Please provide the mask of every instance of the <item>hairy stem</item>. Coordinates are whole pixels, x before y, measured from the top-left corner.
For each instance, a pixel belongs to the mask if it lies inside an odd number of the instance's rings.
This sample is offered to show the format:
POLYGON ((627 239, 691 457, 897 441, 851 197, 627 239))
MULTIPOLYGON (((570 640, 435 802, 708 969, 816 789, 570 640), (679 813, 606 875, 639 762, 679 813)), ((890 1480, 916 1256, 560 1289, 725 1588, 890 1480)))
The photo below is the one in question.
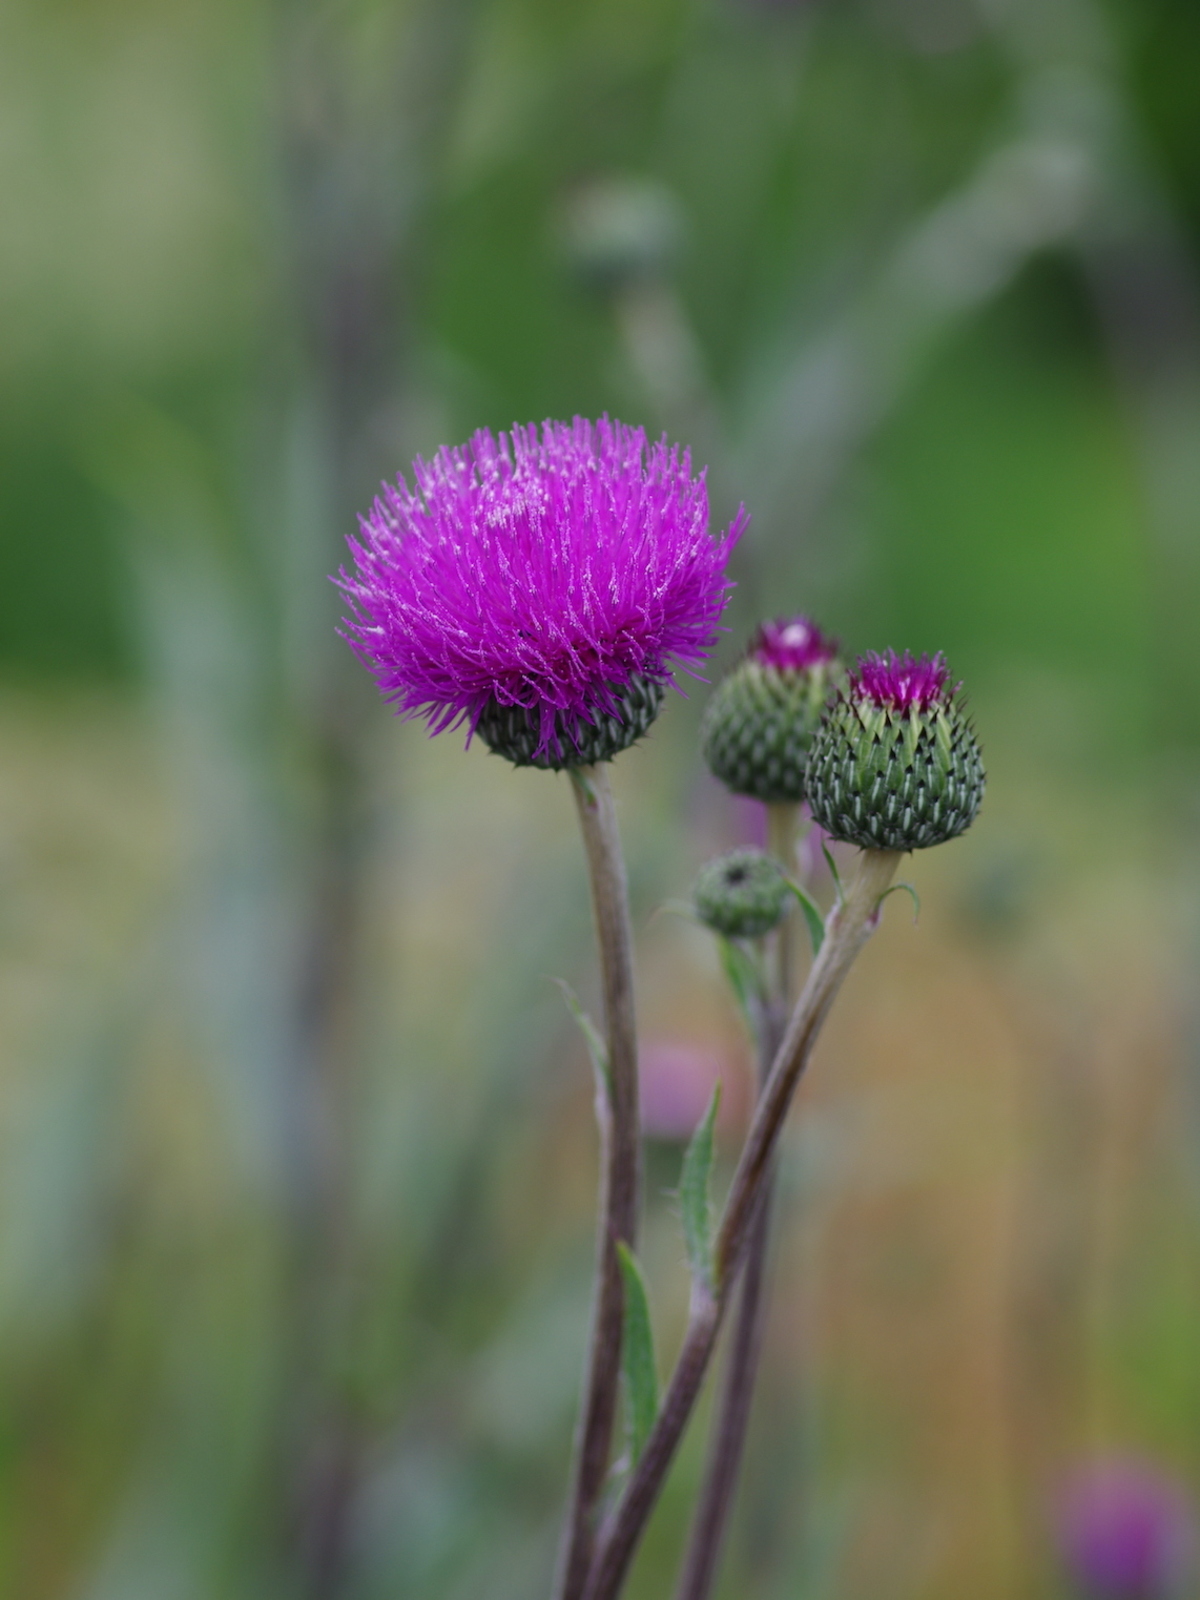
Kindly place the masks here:
POLYGON ((739 1266, 744 1258, 791 1098, 829 1009, 858 952, 874 928, 880 901, 901 859, 898 852, 863 851, 856 879, 830 914, 823 943, 776 1056, 736 1170, 717 1235, 713 1291, 695 1293, 684 1344, 655 1425, 638 1464, 599 1541, 584 1600, 615 1600, 699 1393, 739 1266))
POLYGON ((592 1558, 595 1514, 608 1470, 619 1387, 624 1291, 616 1247, 619 1241, 634 1247, 639 1184, 639 1119, 631 928, 625 872, 607 767, 596 765, 573 770, 571 774, 586 854, 602 976, 608 1069, 608 1106, 601 1120, 602 1168, 596 1287, 570 1498, 554 1592, 557 1600, 580 1600, 592 1558))
MULTIPOLYGON (((766 1319, 766 1286, 773 1176, 768 1172, 742 1267, 734 1327, 724 1371, 705 1475, 692 1523, 676 1600, 707 1600, 715 1582, 742 1461, 766 1319)), ((795 916, 789 916, 778 926, 773 943, 769 1003, 760 1026, 758 1044, 758 1089, 763 1092, 781 1036, 793 990, 795 916)), ((798 807, 789 803, 768 806, 768 845, 789 873, 794 873, 798 807)))

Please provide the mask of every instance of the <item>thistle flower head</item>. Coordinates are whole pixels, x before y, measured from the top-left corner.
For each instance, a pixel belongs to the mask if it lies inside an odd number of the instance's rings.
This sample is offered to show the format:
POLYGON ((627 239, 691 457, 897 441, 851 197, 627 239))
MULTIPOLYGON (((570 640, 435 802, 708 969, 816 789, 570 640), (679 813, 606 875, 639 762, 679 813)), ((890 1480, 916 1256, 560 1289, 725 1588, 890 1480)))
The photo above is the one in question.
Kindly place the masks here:
POLYGON ((1079 1593, 1088 1600, 1170 1600, 1183 1594, 1196 1552, 1196 1526, 1193 1511, 1181 1486, 1157 1468, 1132 1458, 1107 1458, 1078 1470, 1063 1486, 1058 1499, 1055 1531, 1065 1566, 1079 1593))
POLYGON ((977 814, 983 798, 985 777, 979 745, 942 656, 916 658, 888 653, 862 656, 850 673, 848 687, 827 705, 810 751, 806 782, 807 796, 814 820, 835 839, 872 849, 905 851, 939 844, 965 831, 977 814))
POLYGON ((730 585, 723 568, 747 518, 741 511, 721 538, 710 537, 704 474, 693 478, 689 455, 617 422, 576 420, 515 428, 497 438, 483 429, 468 444, 413 463, 413 489, 401 478, 377 499, 350 546, 355 568, 336 579, 351 604, 345 634, 402 717, 424 716, 432 734, 465 724, 517 764, 561 767, 610 758, 647 728, 677 667, 695 668, 712 645, 730 585))
POLYGON ((804 796, 804 774, 809 748, 831 685, 838 672, 837 645, 804 615, 763 623, 752 637, 745 655, 717 688, 707 708, 701 730, 703 754, 711 772, 733 792, 769 803, 798 803, 804 796))

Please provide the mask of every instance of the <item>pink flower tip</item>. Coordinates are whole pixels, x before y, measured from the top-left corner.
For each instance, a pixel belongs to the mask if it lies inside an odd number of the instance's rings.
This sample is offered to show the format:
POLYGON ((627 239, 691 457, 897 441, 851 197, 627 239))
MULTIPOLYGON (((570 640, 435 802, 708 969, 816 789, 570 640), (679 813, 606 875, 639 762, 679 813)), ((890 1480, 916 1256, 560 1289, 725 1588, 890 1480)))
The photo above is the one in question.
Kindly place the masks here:
POLYGON ((853 699, 868 699, 878 707, 903 712, 912 710, 925 711, 937 705, 948 706, 961 685, 950 685, 950 674, 942 653, 917 657, 906 651, 900 656, 890 649, 882 654, 871 652, 860 657, 850 675, 850 692, 853 699))
POLYGON ((335 578, 351 606, 344 633, 402 717, 425 717, 432 734, 466 723, 472 732, 489 706, 522 708, 540 730, 539 752, 557 744, 562 728, 617 712, 621 692, 637 678, 667 684, 676 670, 696 667, 712 647, 730 587, 724 566, 748 519, 741 510, 721 537, 710 537, 705 474, 693 475, 688 453, 610 419, 517 426, 497 437, 482 429, 466 444, 413 463, 414 484, 386 485, 349 545, 354 567, 335 578))
POLYGON ((798 615, 788 618, 779 618, 761 625, 752 639, 748 653, 755 661, 782 671, 801 671, 832 660, 836 657, 839 646, 837 641, 827 636, 808 617, 798 615))

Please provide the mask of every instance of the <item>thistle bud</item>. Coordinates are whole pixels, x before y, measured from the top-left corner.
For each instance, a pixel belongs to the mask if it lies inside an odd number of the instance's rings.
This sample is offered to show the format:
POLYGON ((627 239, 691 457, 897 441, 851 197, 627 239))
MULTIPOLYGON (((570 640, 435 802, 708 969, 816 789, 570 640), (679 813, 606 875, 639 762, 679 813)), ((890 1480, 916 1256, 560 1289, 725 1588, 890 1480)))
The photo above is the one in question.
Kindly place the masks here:
POLYGON ((707 926, 729 938, 758 938, 769 932, 782 921, 788 910, 788 883, 778 863, 765 852, 747 848, 733 851, 708 863, 701 871, 694 886, 693 896, 697 916, 707 926))
POLYGON ((850 676, 849 686, 827 707, 808 758, 807 797, 814 820, 834 838, 867 849, 905 851, 937 845, 965 831, 978 813, 986 783, 979 744, 941 654, 916 658, 889 652, 862 656, 850 676))
POLYGON ((701 730, 703 756, 713 774, 733 792, 768 803, 799 803, 804 797, 804 774, 810 746, 837 671, 837 645, 804 616, 765 623, 755 634, 745 657, 718 686, 705 713, 701 730))

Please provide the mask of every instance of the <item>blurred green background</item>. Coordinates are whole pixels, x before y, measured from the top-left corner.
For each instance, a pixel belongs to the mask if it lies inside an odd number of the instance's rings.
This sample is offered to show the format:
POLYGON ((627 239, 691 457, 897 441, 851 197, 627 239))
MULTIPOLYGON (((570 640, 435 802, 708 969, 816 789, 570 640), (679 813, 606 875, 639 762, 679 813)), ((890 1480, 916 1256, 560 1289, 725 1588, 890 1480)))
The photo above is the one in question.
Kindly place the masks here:
MULTIPOLYGON (((1047 1600, 1066 1593, 1047 1534, 1054 1484, 1081 1459, 1131 1450, 1200 1487, 1200 804, 1200 9, 1180 0, 7 0, 0 15, 0 1588, 16 1600, 514 1600, 547 1592, 581 1361, 596 1171, 586 1060, 548 976, 565 976, 595 1005, 589 920, 567 786, 392 721, 340 639, 329 571, 381 478, 479 426, 604 411, 686 441, 709 469, 715 519, 749 507, 723 663, 759 617, 807 609, 849 647, 944 648, 970 690, 992 780, 983 816, 967 838, 912 862, 925 907, 916 930, 897 901, 847 989, 803 1091, 785 1164, 775 1297, 748 1472, 724 1572, 724 1600, 1047 1600)), ((694 743, 702 685, 615 769, 637 915, 647 1069, 728 1079, 732 1157, 749 1064, 710 949, 694 928, 653 911, 751 822, 703 774, 694 743)), ((672 1198, 680 1148, 661 1136, 649 1148, 646 1245, 663 1361, 680 1335, 687 1291, 672 1198)), ((704 1441, 694 1427, 629 1588, 634 1600, 668 1596, 704 1441)))

